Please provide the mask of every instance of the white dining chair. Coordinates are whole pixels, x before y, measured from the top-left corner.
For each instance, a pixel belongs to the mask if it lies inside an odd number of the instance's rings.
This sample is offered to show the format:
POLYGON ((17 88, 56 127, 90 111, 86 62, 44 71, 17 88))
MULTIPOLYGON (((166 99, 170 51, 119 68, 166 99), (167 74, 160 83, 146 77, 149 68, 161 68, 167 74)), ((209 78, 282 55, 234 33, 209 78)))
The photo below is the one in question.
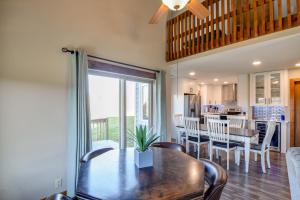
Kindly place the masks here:
MULTIPOLYGON (((274 121, 269 121, 268 124, 267 130, 262 144, 251 144, 250 148, 250 152, 253 152, 255 155, 255 161, 257 161, 258 160, 256 158, 258 153, 261 157, 261 165, 263 173, 266 173, 265 162, 265 156, 267 156, 267 164, 268 168, 271 168, 270 161, 270 147, 271 141, 275 131, 276 127, 276 122, 274 121)), ((237 162, 240 163, 240 154, 238 154, 237 157, 238 158, 237 162)), ((242 148, 242 150, 244 150, 244 148, 242 148)), ((240 146, 239 149, 241 149, 241 148, 240 146)))
POLYGON ((186 136, 186 149, 188 153, 189 151, 189 145, 190 143, 196 145, 197 147, 198 152, 197 153, 197 157, 199 160, 200 156, 200 146, 204 144, 207 144, 207 146, 209 142, 209 138, 206 136, 201 136, 200 125, 200 119, 198 118, 184 118, 184 124, 186 136))
POLYGON ((177 136, 177 143, 182 144, 183 144, 183 140, 184 140, 186 136, 185 137, 185 133, 182 128, 180 128, 176 127, 177 126, 184 126, 183 119, 183 115, 181 114, 174 114, 174 118, 173 116, 174 123, 176 128, 177 136))
POLYGON ((220 115, 206 114, 208 115, 204 115, 204 123, 207 124, 209 118, 210 119, 220 119, 220 115))
POLYGON ((230 142, 229 137, 229 120, 224 120, 208 119, 208 123, 207 125, 210 143, 210 160, 212 160, 213 156, 213 149, 225 151, 227 154, 227 170, 229 170, 229 163, 230 159, 229 155, 230 151, 232 151, 236 150, 237 144, 233 142, 234 143, 230 142))
POLYGON ((246 122, 246 116, 239 116, 231 115, 227 115, 227 120, 229 120, 229 127, 232 128, 245 128, 246 122))

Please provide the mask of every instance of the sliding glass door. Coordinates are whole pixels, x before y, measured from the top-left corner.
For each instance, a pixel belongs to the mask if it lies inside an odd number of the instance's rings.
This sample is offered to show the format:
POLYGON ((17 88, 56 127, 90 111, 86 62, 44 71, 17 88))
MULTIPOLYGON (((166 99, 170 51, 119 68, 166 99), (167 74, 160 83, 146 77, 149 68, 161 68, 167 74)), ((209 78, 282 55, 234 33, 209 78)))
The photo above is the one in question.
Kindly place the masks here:
POLYGON ((152 127, 152 81, 140 79, 135 79, 123 77, 110 77, 102 75, 89 75, 90 111, 91 109, 91 129, 93 142, 91 147, 94 149, 109 147, 117 148, 134 147, 134 142, 132 136, 135 132, 135 127, 142 125, 148 127, 146 128, 152 127))
POLYGON ((92 149, 97 149, 107 147, 119 148, 120 128, 119 98, 119 79, 101 76, 89 75, 89 87, 90 105, 91 123, 92 145, 92 149))
POLYGON ((150 103, 151 99, 151 85, 150 83, 131 81, 126 81, 126 119, 127 141, 127 147, 133 147, 134 145, 132 138, 129 134, 135 134, 135 127, 138 126, 145 126, 149 129, 150 126, 151 128, 151 120, 152 116, 150 111, 151 111, 150 103))

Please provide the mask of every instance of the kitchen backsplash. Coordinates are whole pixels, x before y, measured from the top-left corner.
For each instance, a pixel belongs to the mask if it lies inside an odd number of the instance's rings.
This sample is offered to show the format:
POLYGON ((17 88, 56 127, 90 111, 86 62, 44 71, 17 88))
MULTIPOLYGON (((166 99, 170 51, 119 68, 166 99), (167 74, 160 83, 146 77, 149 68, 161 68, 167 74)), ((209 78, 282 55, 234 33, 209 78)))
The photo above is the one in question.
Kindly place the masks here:
POLYGON ((281 119, 281 115, 284 115, 285 117, 285 107, 281 106, 254 106, 252 109, 253 119, 266 120, 276 120, 280 121, 281 119))

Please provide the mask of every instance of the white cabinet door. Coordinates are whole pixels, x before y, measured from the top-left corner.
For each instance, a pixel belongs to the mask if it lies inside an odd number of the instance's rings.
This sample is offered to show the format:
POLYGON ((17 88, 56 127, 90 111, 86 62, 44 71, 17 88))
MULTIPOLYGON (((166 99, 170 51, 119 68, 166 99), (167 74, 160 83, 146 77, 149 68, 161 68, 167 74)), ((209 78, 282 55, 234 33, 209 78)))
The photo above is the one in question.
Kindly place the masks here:
POLYGON ((283 102, 282 97, 282 89, 281 87, 282 83, 281 72, 279 71, 277 72, 273 72, 269 73, 268 78, 268 83, 269 87, 267 99, 267 103, 270 105, 282 105, 283 102))
POLYGON ((253 80, 254 88, 253 86, 254 98, 254 104, 257 105, 263 105, 267 104, 266 98, 268 89, 267 84, 267 74, 265 73, 259 73, 254 75, 253 80))
POLYGON ((288 75, 286 70, 282 70, 284 71, 277 71, 262 73, 252 74, 251 77, 250 88, 251 86, 250 95, 250 102, 251 106, 264 105, 269 105, 273 106, 274 105, 287 106, 288 104, 288 98, 287 100, 288 92, 288 75))

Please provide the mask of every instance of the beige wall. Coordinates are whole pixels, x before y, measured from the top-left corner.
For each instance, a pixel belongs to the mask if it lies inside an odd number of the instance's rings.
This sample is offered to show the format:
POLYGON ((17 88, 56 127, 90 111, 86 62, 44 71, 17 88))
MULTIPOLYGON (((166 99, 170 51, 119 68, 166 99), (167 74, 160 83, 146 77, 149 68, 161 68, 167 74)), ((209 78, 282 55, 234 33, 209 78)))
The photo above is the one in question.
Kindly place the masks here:
POLYGON ((60 53, 61 47, 85 47, 90 54, 106 58, 130 63, 146 67, 159 68, 164 66, 164 49, 165 24, 163 20, 159 25, 148 25, 148 20, 161 1, 143 0, 128 0, 124 1, 108 0, 0 0, 0 7, 0 143, 0 199, 37 199, 52 192, 66 190, 66 138, 68 130, 68 83, 70 75, 70 56, 60 53), (58 177, 63 177, 63 188, 54 189, 54 180, 58 177))

